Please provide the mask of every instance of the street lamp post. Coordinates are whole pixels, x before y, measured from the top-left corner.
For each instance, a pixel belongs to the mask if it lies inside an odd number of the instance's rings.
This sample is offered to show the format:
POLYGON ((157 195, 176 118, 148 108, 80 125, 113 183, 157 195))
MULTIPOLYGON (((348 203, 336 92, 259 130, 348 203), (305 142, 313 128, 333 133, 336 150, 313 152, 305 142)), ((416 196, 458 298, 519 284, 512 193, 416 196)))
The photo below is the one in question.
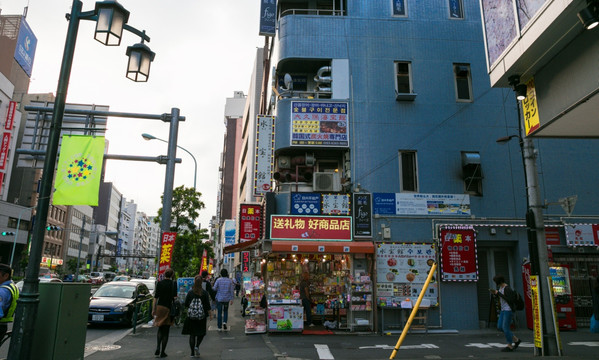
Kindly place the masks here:
MULTIPOLYGON (((194 162, 194 189, 196 189, 197 169, 197 163, 196 159, 191 152, 179 145, 177 145, 177 147, 186 152, 191 156, 194 162)), ((156 137, 150 134, 145 133, 141 133, 142 137, 146 140, 158 140, 168 144, 168 142, 167 141, 156 137)))
MULTIPOLYGON (((63 117, 65 111, 66 99, 76 41, 80 20, 91 20, 97 22, 95 39, 109 46, 120 46, 123 28, 141 37, 143 42, 151 40, 144 33, 127 25, 129 12, 115 1, 109 1, 97 2, 94 11, 82 12, 82 0, 73 0, 71 11, 67 16, 69 22, 54 105, 44 165, 36 214, 38 220, 34 226, 28 265, 22 293, 20 295, 14 319, 13 334, 8 355, 8 360, 27 360, 31 358, 33 349, 36 344, 34 330, 35 321, 37 314, 39 299, 39 284, 38 275, 40 267, 45 229, 45 221, 47 217, 60 138, 63 117)), ((149 74, 149 65, 155 56, 147 46, 136 46, 126 49, 130 59, 127 69, 127 77, 136 81, 146 81, 149 74)))
POLYGON ((16 244, 17 242, 21 219, 24 211, 33 209, 35 207, 27 207, 29 208, 25 208, 20 211, 17 223, 16 232, 15 230, 13 245, 10 262, 10 267, 13 268, 13 264, 14 256, 16 249, 16 244))

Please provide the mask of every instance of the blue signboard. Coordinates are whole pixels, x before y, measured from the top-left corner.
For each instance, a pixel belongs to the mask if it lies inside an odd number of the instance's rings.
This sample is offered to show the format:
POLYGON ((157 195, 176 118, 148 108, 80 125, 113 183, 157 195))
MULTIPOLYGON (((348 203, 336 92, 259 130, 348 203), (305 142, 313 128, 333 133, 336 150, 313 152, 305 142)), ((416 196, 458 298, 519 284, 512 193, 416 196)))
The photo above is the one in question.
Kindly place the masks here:
POLYGON ((395 193, 373 193, 373 214, 390 215, 396 215, 396 204, 395 193))
POLYGON ((118 241, 116 253, 117 256, 120 256, 122 251, 122 245, 123 241, 120 237, 118 240, 118 241))
POLYGON ((275 35, 276 21, 276 0, 261 0, 260 17, 260 22, 259 35, 273 36, 275 35))
POLYGON ((177 295, 179 298, 184 300, 186 295, 192 288, 194 283, 194 278, 192 277, 188 277, 190 278, 178 278, 177 281, 177 295))
POLYGON ((27 76, 31 77, 32 68, 37 44, 37 39, 28 25, 25 20, 25 16, 21 18, 19 32, 14 57, 17 62, 23 69, 27 75, 27 76))
POLYGON ((312 215, 321 213, 321 198, 319 193, 293 193, 291 197, 291 214, 296 215, 312 215))

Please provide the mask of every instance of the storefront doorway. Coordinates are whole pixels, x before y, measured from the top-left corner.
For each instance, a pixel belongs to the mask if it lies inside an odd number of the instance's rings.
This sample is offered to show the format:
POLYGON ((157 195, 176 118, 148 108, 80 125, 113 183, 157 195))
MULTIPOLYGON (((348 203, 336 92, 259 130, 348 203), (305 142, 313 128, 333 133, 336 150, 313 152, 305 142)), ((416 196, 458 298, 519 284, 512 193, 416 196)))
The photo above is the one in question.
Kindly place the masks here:
POLYGON ((484 247, 480 246, 478 250, 479 274, 479 280, 477 284, 478 310, 480 325, 486 327, 495 326, 497 319, 493 309, 489 289, 495 289, 495 285, 492 279, 495 275, 500 274, 504 276, 510 286, 515 287, 514 284, 520 280, 514 278, 514 273, 509 269, 513 269, 511 250, 507 247, 484 247))

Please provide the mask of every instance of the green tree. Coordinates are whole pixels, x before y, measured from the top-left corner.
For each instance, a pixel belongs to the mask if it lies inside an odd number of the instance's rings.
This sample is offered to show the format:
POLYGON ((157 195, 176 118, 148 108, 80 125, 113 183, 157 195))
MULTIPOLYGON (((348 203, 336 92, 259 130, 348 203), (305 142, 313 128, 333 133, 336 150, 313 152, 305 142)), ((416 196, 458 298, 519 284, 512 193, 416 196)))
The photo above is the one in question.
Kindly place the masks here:
POLYGON ((68 260, 66 264, 66 268, 68 272, 68 273, 73 274, 76 272, 77 268, 77 259, 73 258, 72 258, 68 260))
MULTIPOLYGON (((204 204, 201 200, 201 193, 192 188, 187 188, 181 186, 173 189, 173 195, 171 215, 171 226, 169 230, 177 233, 177 237, 175 243, 171 260, 171 265, 177 276, 190 277, 194 276, 198 274, 204 249, 206 249, 209 257, 214 257, 214 252, 211 245, 202 241, 209 238, 208 230, 199 228, 195 223, 195 219, 199 216, 199 211, 205 208, 204 204)), ((159 208, 157 217, 153 220, 160 225, 161 222, 163 209, 159 208)))

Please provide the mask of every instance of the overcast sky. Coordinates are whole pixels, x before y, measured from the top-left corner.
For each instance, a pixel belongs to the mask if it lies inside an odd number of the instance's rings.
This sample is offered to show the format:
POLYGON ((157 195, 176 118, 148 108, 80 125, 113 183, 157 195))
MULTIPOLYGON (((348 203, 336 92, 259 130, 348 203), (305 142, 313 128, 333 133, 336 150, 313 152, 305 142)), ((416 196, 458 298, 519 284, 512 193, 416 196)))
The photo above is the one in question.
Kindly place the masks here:
MULTIPOLYGON (((136 83, 124 77, 127 64, 126 48, 141 41, 138 36, 126 31, 119 47, 107 47, 94 40, 95 21, 81 21, 79 29, 68 94, 66 103, 78 103, 108 105, 111 111, 152 114, 170 113, 173 107, 178 108, 187 121, 180 123, 178 145, 193 153, 198 163, 197 187, 207 208, 200 213, 199 221, 205 229, 216 210, 219 160, 223 145, 225 100, 236 91, 248 92, 251 73, 257 47, 263 46, 264 39, 258 35, 259 0, 118 0, 130 12, 129 25, 139 30, 145 30, 151 41, 147 44, 156 54, 147 83, 136 83)), ((55 93, 67 29, 66 13, 70 13, 72 0, 0 0, 1 15, 20 15, 28 5, 27 21, 37 38, 37 44, 29 93, 55 93)), ((105 180, 113 182, 118 190, 128 199, 138 204, 138 210, 154 216, 161 206, 160 197, 163 193, 166 166, 151 162, 108 160, 105 180)), ((106 136, 110 143, 108 153, 115 154, 153 156, 167 155, 167 144, 156 140, 146 141, 140 135, 144 132, 168 140, 169 124, 154 120, 109 118, 106 136)), ((176 156, 184 161, 176 166, 174 186, 193 187, 194 163, 190 155, 179 149, 176 156)), ((83 0, 83 11, 93 10, 95 1, 83 0)))

